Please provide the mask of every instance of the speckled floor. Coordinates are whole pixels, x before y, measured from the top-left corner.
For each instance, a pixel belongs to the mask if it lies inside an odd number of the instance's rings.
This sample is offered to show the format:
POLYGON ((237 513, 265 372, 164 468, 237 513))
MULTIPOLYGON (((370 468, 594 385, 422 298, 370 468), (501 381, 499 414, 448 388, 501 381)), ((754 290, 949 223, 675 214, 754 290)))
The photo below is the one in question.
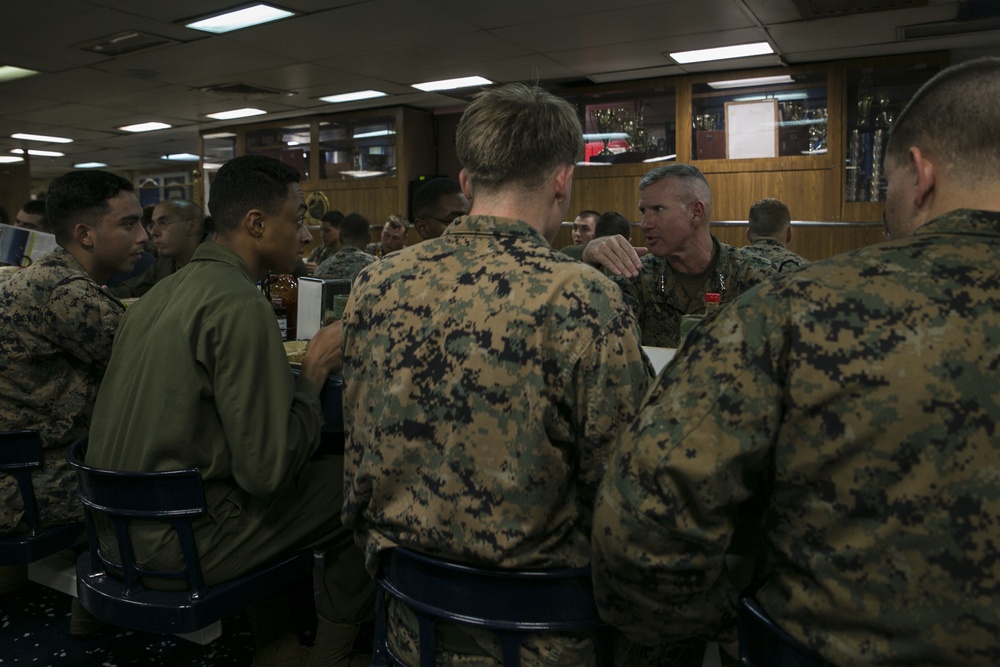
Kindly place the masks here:
POLYGON ((223 621, 222 635, 205 647, 173 636, 109 629, 92 639, 82 641, 73 639, 68 632, 71 599, 66 595, 37 584, 31 583, 19 591, 0 597, 0 666, 29 665, 33 667, 72 666, 114 667, 122 665, 206 666, 227 665, 249 665, 252 659, 253 643, 249 623, 242 615, 223 621))

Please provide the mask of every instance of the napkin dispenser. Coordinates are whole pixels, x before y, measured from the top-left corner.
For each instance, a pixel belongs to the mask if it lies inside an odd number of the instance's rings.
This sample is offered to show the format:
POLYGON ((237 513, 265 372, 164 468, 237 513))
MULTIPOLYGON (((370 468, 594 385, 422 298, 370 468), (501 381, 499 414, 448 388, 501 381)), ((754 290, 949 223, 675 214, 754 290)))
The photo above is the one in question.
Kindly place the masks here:
POLYGON ((297 339, 302 340, 310 340, 324 324, 341 318, 343 306, 350 291, 352 280, 346 279, 299 277, 299 283, 297 313, 297 339))

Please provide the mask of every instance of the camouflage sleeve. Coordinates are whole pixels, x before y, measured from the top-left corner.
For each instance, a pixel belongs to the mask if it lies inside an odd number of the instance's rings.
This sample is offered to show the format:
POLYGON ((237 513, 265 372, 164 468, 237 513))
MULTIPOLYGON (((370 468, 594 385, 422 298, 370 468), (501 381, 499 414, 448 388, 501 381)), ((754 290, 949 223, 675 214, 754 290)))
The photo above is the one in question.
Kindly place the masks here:
POLYGON ((620 289, 626 303, 631 310, 637 322, 642 322, 643 309, 641 281, 641 276, 636 278, 631 279, 612 275, 610 278, 620 289))
POLYGON ((724 556, 736 529, 734 518, 740 505, 755 493, 751 482, 767 464, 771 443, 779 421, 782 390, 778 365, 784 345, 777 323, 779 304, 762 303, 760 299, 742 299, 692 333, 680 356, 661 374, 630 430, 620 438, 595 506, 593 545, 594 590, 603 616, 637 643, 652 645, 692 638, 733 639, 735 595, 727 579, 724 556))
POLYGON ((580 468, 580 492, 584 507, 593 507, 597 486, 605 472, 610 451, 619 434, 625 430, 635 417, 654 376, 653 368, 640 346, 638 328, 635 319, 625 306, 619 306, 622 310, 600 333, 583 357, 576 373, 577 406, 581 406, 574 416, 575 426, 583 457, 580 468))
POLYGON ((113 338, 124 310, 121 304, 91 281, 80 278, 57 285, 51 293, 45 315, 48 329, 58 336, 59 347, 72 354, 86 364, 106 367, 111 355, 113 338))

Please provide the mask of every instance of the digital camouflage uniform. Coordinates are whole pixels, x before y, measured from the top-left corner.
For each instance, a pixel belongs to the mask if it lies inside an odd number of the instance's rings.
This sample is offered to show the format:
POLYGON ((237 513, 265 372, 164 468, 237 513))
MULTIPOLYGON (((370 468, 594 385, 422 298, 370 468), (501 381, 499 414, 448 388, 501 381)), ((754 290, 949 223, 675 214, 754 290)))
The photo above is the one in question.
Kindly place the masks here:
POLYGON ((727 582, 722 555, 736 535, 763 527, 766 579, 756 598, 780 627, 836 665, 997 665, 1000 661, 1000 562, 996 555, 1000 517, 1000 402, 1000 213, 963 210, 947 214, 918 229, 912 237, 837 256, 768 281, 692 332, 673 364, 662 373, 631 429, 621 437, 595 509, 594 565, 597 600, 604 616, 639 642, 654 644, 696 636, 732 639, 735 592, 727 582), (763 499, 761 512, 733 521, 746 500, 763 499))
POLYGON ((793 270, 804 264, 808 263, 808 260, 789 250, 781 243, 772 239, 761 239, 749 245, 743 246, 742 251, 758 255, 768 260, 777 267, 778 272, 783 272, 793 270))
POLYGON ((354 246, 344 245, 341 249, 319 264, 313 274, 317 277, 323 277, 354 280, 363 268, 376 261, 375 257, 354 246))
MULTIPOLYGON (((344 347, 346 453, 344 523, 355 528, 374 574, 380 550, 402 545, 452 560, 511 568, 537 569, 588 565, 592 502, 612 441, 632 420, 651 379, 653 370, 640 347, 635 319, 614 285, 597 271, 552 249, 539 233, 522 221, 486 216, 462 216, 443 236, 400 251, 364 270, 356 282, 345 314, 344 347)), ((584 664, 590 640, 548 638, 528 641, 523 664, 584 664)), ((443 638, 447 650, 481 652, 490 643, 478 633, 456 632, 443 638)), ((412 656, 412 639, 399 629, 392 641, 412 656)), ((466 660, 449 658, 449 664, 495 664, 479 656, 466 660)))
MULTIPOLYGON (((125 307, 103 290, 85 271, 81 264, 65 249, 58 247, 28 268, 19 271, 0 286, 0 310, 3 314, 0 339, 0 430, 39 429, 45 450, 46 467, 34 474, 42 521, 48 523, 62 523, 82 518, 82 511, 75 497, 75 474, 64 460, 65 449, 88 431, 94 401, 111 353, 113 336, 125 307)), ((23 510, 14 478, 0 474, 0 534, 10 531, 20 520, 23 510)))
POLYGON ((690 313, 704 313, 703 293, 718 292, 724 305, 751 287, 774 274, 776 269, 769 260, 746 252, 742 249, 722 243, 713 235, 712 240, 717 257, 715 269, 707 279, 699 297, 689 300, 684 288, 676 278, 668 260, 648 254, 643 257, 639 276, 633 278, 611 277, 621 289, 626 301, 632 308, 639 322, 642 344, 648 346, 677 348, 680 338, 680 320, 682 315, 690 313))

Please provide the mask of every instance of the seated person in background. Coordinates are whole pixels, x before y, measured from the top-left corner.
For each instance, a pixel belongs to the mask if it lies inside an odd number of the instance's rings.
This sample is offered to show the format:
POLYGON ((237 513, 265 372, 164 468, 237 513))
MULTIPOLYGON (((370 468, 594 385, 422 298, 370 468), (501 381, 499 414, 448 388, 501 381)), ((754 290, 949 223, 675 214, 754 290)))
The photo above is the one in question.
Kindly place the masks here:
POLYGON ((21 207, 16 216, 13 226, 30 230, 42 232, 53 233, 46 219, 45 202, 38 200, 30 200, 21 207))
POLYGON ((640 643, 666 645, 694 637, 727 641, 736 638, 734 616, 737 594, 726 575, 725 553, 740 532, 756 533, 765 550, 765 577, 754 595, 773 623, 832 665, 926 665, 983 666, 1000 664, 1000 562, 996 557, 1000 504, 995 475, 1000 468, 1000 400, 996 370, 1000 362, 1000 136, 1000 58, 963 62, 936 75, 915 94, 891 128, 885 155, 888 187, 885 207, 891 241, 809 264, 761 284, 693 331, 691 341, 658 379, 630 430, 620 438, 594 512, 594 575, 601 614, 640 643), (756 516, 741 510, 761 498, 756 516))
POLYGON ((748 222, 747 238, 752 245, 744 246, 744 250, 761 256, 771 261, 780 272, 795 269, 809 261, 787 249, 792 234, 790 213, 788 207, 781 201, 771 198, 757 200, 750 208, 748 222))
POLYGON ((320 219, 320 234, 321 244, 313 249, 306 259, 306 265, 310 274, 314 274, 317 266, 338 251, 343 246, 340 234, 340 225, 345 215, 335 210, 324 213, 320 219))
MULTIPOLYGON (((100 287, 113 271, 128 271, 137 258, 147 237, 140 223, 142 213, 130 181, 104 171, 70 172, 52 181, 46 201, 47 215, 59 246, 0 285, 0 310, 3 314, 0 339, 0 430, 39 429, 45 454, 45 467, 33 474, 42 522, 53 525, 82 519, 82 509, 75 496, 76 476, 65 460, 65 449, 89 430, 93 405, 111 353, 112 341, 125 307, 100 287)), ((0 535, 17 531, 24 511, 14 478, 0 473, 0 535)), ((11 570, 0 569, 0 589, 11 570)))
POLYGON ((365 252, 379 259, 403 248, 406 235, 406 222, 404 218, 396 215, 392 215, 386 220, 381 233, 381 241, 377 243, 370 243, 364 248, 365 252))
POLYGON ((458 180, 446 178, 435 178, 424 184, 414 193, 412 207, 414 217, 413 226, 423 241, 440 237, 446 227, 457 218, 469 214, 470 203, 463 193, 458 180))
POLYGON ((562 248, 560 251, 578 260, 581 260, 583 250, 589 242, 595 238, 595 230, 596 222, 600 215, 597 211, 589 210, 584 210, 577 215, 572 226, 572 233, 573 245, 569 245, 562 248))
POLYGON ((202 211, 199 206, 190 201, 179 199, 171 199, 156 205, 152 213, 152 219, 150 227, 153 243, 157 252, 157 260, 140 275, 130 279, 116 287, 109 287, 110 293, 120 298, 139 297, 147 293, 156 283, 187 265, 196 248, 208 237, 204 230, 202 211))
MULTIPOLYGON (((590 507, 612 441, 631 420, 652 376, 652 368, 640 348, 635 318, 610 279, 551 248, 568 206, 574 165, 582 151, 582 131, 573 106, 537 88, 509 84, 480 93, 464 113, 457 130, 457 153, 464 167, 460 179, 473 211, 451 224, 441 237, 417 244, 366 268, 356 280, 344 318, 344 413, 347 436, 344 519, 365 547, 369 572, 376 572, 381 551, 398 545, 471 565, 537 569, 589 564, 590 507), (553 128, 541 136, 536 127, 553 128)), ((522 665, 583 665, 593 655, 590 638, 563 635, 529 638, 522 649, 522 665)), ((498 648, 490 633, 448 626, 442 635, 440 664, 496 664, 498 648)), ((390 642, 414 665, 416 653, 413 616, 403 605, 390 605, 390 642)))
POLYGON ((630 238, 631 232, 631 225, 626 217, 615 211, 607 211, 599 216, 594 227, 594 238, 596 238, 619 235, 625 238, 630 238))
MULTIPOLYGON (((204 480, 209 513, 195 522, 195 534, 206 584, 228 581, 291 552, 314 547, 327 549, 324 571, 316 582, 318 632, 308 665, 345 665, 360 622, 373 611, 373 585, 365 573, 362 554, 346 537, 340 521, 343 455, 312 458, 319 444, 322 415, 319 393, 329 374, 340 367, 340 324, 322 328, 310 342, 297 379, 291 373, 271 305, 256 285, 268 271, 290 273, 310 236, 304 225, 305 206, 297 170, 271 157, 248 155, 227 161, 212 180, 210 204, 217 239, 199 246, 187 268, 160 281, 124 315, 95 407, 86 462, 105 469, 150 471, 198 467, 204 480)), ((257 647, 254 664, 300 664, 303 651, 281 608, 265 603, 249 609, 257 647)), ((168 528, 135 528, 139 562, 154 556, 170 565, 181 553, 167 539, 168 528)))
POLYGON ((610 271, 639 320, 643 345, 676 348, 680 341, 680 321, 683 314, 705 312, 704 295, 711 292, 720 294, 723 305, 777 271, 771 262, 736 247, 721 243, 710 231, 712 195, 708 182, 698 168, 685 164, 671 164, 651 170, 639 182, 639 209, 642 214, 641 225, 649 249, 634 249, 626 236, 599 237, 589 243, 583 254, 583 261, 601 265, 610 271))
POLYGON ((376 258, 363 250, 369 239, 370 224, 367 218, 358 213, 351 213, 344 217, 340 224, 340 236, 342 244, 341 248, 318 266, 314 272, 314 276, 323 277, 354 280, 363 268, 376 261, 376 258))

